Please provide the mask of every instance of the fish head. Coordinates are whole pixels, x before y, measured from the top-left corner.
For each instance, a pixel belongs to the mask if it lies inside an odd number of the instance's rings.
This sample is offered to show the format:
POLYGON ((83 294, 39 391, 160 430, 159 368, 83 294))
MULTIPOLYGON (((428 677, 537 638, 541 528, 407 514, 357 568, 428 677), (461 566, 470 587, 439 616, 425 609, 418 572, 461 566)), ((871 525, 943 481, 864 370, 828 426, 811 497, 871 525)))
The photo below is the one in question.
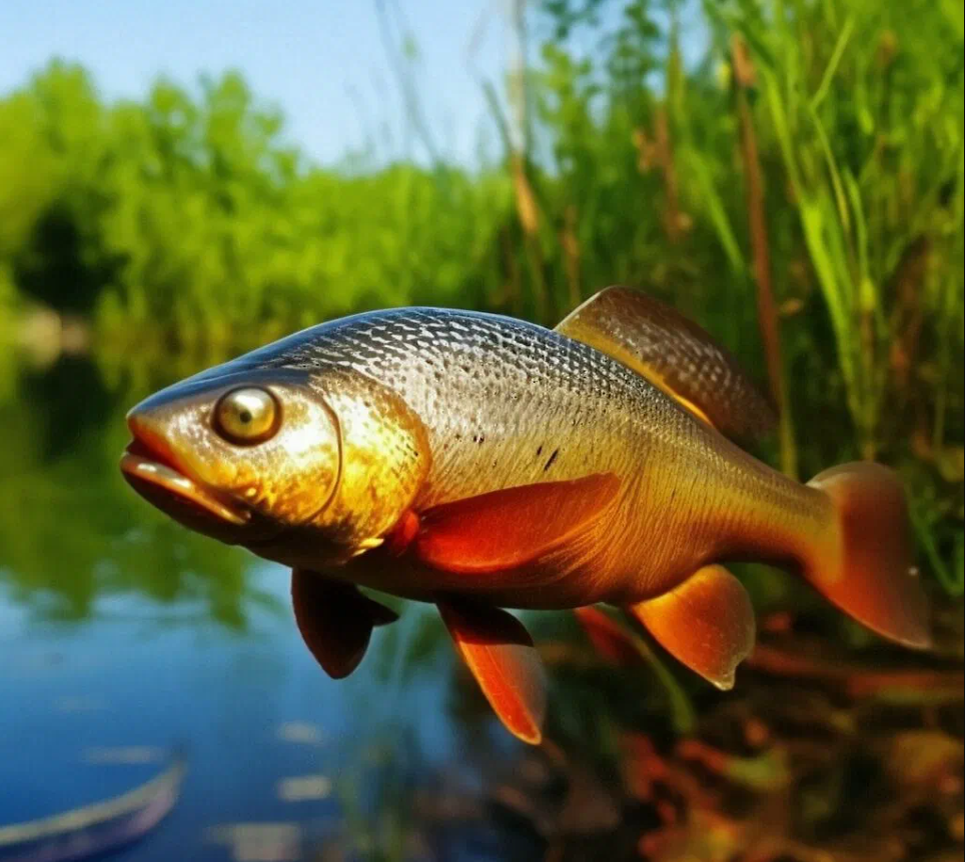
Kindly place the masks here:
POLYGON ((156 393, 133 408, 126 417, 133 439, 122 458, 121 468, 126 479, 148 501, 187 527, 232 544, 244 544, 314 520, 331 501, 338 485, 341 468, 341 447, 338 420, 304 371, 278 369, 193 378, 156 393))
POLYGON ((291 565, 323 565, 342 562, 380 543, 380 537, 402 516, 424 477, 424 431, 391 391, 370 380, 338 369, 325 372, 293 368, 229 369, 226 373, 208 372, 156 393, 133 408, 126 417, 133 439, 121 459, 123 476, 141 496, 184 526, 229 544, 242 544, 261 556, 291 565))

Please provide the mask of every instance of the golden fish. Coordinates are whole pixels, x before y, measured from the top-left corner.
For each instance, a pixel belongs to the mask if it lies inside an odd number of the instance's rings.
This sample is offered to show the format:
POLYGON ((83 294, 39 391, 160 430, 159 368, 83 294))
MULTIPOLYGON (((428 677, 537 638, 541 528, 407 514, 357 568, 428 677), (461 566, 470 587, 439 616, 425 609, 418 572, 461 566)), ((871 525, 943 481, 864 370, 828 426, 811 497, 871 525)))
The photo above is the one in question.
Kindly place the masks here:
POLYGON ((322 667, 335 678, 349 674, 363 657, 373 626, 393 622, 395 614, 357 589, 361 586, 437 605, 457 647, 507 728, 525 741, 539 742, 546 701, 542 668, 525 628, 504 609, 573 609, 602 602, 623 607, 681 662, 723 689, 732 686, 735 667, 754 646, 755 622, 747 591, 720 563, 759 560, 800 574, 844 611, 885 637, 919 648, 929 644, 926 600, 913 570, 904 493, 894 473, 874 463, 839 465, 801 486, 756 460, 730 441, 759 435, 773 425, 774 414, 719 343, 671 309, 625 287, 604 289, 569 315, 555 330, 495 315, 429 308, 398 309, 358 315, 316 326, 169 387, 140 403, 127 417, 134 439, 120 465, 131 485, 151 502, 187 527, 292 567, 295 614, 302 636, 322 667))

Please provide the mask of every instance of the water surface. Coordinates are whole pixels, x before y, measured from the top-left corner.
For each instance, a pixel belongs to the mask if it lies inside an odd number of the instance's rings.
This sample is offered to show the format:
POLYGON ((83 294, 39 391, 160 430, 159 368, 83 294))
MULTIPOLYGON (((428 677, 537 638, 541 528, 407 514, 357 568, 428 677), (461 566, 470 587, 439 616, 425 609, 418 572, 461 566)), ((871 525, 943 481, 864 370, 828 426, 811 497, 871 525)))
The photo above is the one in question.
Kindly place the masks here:
MULTIPOLYGON (((186 751, 189 771, 178 807, 153 833, 118 857, 131 862, 232 859, 239 836, 251 845, 263 842, 265 860, 327 839, 346 847, 404 843, 398 838, 379 838, 385 819, 398 809, 405 829, 406 788, 451 765, 472 762, 488 750, 502 758, 514 748, 489 718, 460 707, 450 650, 438 617, 427 609, 410 604, 398 624, 376 631, 367 659, 353 676, 337 683, 322 674, 297 635, 288 603, 288 571, 179 528, 131 493, 116 468, 127 437, 123 412, 149 391, 179 376, 148 370, 110 374, 88 359, 64 357, 45 370, 16 368, 0 392, 0 695, 0 826, 48 816, 125 792, 161 771, 177 748, 186 751)), ((458 858, 500 858, 478 841, 458 858)))

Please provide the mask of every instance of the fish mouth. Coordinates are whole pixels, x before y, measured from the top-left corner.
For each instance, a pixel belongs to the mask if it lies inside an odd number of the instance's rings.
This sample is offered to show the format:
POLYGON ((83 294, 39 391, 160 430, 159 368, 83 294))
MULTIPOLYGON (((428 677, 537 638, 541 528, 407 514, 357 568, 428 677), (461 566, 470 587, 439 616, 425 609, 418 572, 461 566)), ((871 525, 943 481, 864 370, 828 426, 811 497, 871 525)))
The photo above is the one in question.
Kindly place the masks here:
POLYGON ((133 427, 135 438, 127 447, 120 461, 120 467, 125 477, 139 493, 153 503, 158 504, 158 491, 162 492, 161 497, 173 498, 177 501, 202 514, 215 517, 220 522, 237 526, 247 525, 251 517, 250 511, 241 508, 230 499, 190 477, 184 470, 163 439, 133 427))

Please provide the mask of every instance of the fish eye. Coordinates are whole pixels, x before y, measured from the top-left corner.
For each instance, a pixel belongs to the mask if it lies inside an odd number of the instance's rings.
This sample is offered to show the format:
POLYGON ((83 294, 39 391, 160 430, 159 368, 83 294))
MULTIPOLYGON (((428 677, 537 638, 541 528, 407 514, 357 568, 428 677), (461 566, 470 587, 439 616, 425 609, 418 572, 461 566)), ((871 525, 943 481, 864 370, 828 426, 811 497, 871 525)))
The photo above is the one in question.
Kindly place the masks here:
POLYGON ((245 387, 228 392, 219 400, 214 413, 214 425, 217 432, 231 442, 246 444, 259 443, 270 438, 277 430, 280 411, 274 397, 265 390, 253 387, 245 387))

